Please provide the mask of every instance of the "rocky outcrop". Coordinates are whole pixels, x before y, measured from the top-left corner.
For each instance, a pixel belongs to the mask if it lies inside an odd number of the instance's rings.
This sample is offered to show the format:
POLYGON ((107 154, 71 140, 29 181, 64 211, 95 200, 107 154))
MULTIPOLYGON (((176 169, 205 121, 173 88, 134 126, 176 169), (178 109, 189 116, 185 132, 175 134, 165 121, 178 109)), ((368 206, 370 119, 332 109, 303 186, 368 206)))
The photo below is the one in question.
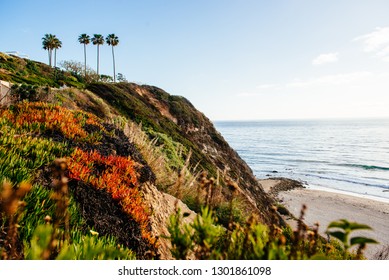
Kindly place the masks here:
POLYGON ((142 188, 143 196, 152 214, 150 219, 151 231, 154 236, 158 238, 157 246, 157 250, 160 258, 166 260, 173 259, 170 252, 171 244, 168 238, 166 238, 169 234, 168 228, 170 216, 175 214, 179 208, 181 209, 181 213, 188 213, 182 220, 184 224, 193 222, 197 214, 191 210, 180 200, 168 194, 161 192, 152 184, 145 184, 142 188))

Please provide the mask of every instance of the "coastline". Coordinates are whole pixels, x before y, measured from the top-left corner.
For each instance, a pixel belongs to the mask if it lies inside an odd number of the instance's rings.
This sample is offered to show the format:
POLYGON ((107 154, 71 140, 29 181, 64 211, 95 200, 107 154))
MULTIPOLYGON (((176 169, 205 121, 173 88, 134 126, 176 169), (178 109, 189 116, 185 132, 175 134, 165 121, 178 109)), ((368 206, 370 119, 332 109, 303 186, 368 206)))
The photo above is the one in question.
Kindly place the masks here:
POLYGON ((363 199, 367 199, 371 200, 385 203, 389 204, 389 200, 388 198, 371 195, 366 194, 362 194, 354 192, 349 192, 341 190, 330 188, 322 187, 313 185, 309 185, 305 187, 307 188, 306 189, 317 191, 321 191, 325 192, 341 194, 343 195, 361 198, 363 199))
MULTIPOLYGON (((329 223, 335 220, 341 219, 345 219, 369 225, 374 231, 359 231, 358 233, 362 235, 379 241, 379 244, 369 244, 365 252, 365 256, 369 259, 375 259, 375 254, 389 244, 389 203, 368 197, 361 195, 352 195, 347 193, 329 190, 319 190, 314 187, 305 188, 300 184, 290 184, 296 181, 284 178, 272 178, 270 179, 259 179, 258 181, 267 193, 271 194, 279 203, 286 207, 293 216, 298 217, 303 203, 307 206, 306 214, 304 218, 305 223, 309 226, 313 226, 317 221, 320 224, 319 231, 321 235, 326 236, 325 232, 329 223), (280 184, 285 186, 280 188, 280 184)), ((294 227, 295 225, 295 220, 288 216, 284 216, 287 223, 294 227)))

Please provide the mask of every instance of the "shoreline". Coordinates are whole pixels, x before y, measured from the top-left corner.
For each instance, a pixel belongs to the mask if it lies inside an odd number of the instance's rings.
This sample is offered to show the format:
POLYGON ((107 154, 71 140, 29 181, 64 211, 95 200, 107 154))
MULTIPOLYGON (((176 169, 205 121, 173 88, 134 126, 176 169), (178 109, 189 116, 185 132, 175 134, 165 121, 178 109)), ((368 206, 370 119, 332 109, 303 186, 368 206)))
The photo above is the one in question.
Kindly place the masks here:
MULTIPOLYGON (((262 186, 266 192, 273 196, 276 201, 284 206, 294 217, 298 217, 303 203, 308 207, 304 218, 304 222, 311 227, 317 222, 320 224, 319 231, 321 235, 326 236, 325 232, 329 223, 336 220, 345 219, 368 225, 373 228, 373 231, 358 231, 357 234, 374 239, 381 243, 377 245, 369 244, 365 252, 365 257, 369 259, 375 259, 375 254, 389 244, 389 203, 371 199, 371 198, 361 195, 352 195, 330 190, 321 190, 310 187, 306 188, 299 182, 285 178, 272 178, 268 179, 259 179, 258 181, 262 186)), ((296 221, 289 216, 283 216, 285 220, 290 226, 295 227, 296 221)))
POLYGON ((350 192, 336 189, 323 187, 318 186, 314 185, 307 185, 306 188, 307 189, 315 191, 320 191, 332 193, 336 193, 348 196, 357 197, 359 198, 372 200, 389 204, 389 199, 384 197, 374 196, 375 195, 363 194, 354 192, 350 192))
MULTIPOLYGON (((352 192, 344 190, 327 187, 320 186, 312 184, 308 184, 306 181, 302 182, 295 179, 291 179, 286 177, 268 177, 264 178, 257 178, 257 181, 261 183, 268 180, 270 181, 275 180, 290 180, 296 182, 297 182, 307 189, 333 193, 337 193, 350 196, 363 198, 386 203, 389 203, 389 197, 386 197, 375 195, 364 193, 366 194, 356 192, 352 192)), ((387 191, 384 192, 389 192, 389 190, 387 191)))

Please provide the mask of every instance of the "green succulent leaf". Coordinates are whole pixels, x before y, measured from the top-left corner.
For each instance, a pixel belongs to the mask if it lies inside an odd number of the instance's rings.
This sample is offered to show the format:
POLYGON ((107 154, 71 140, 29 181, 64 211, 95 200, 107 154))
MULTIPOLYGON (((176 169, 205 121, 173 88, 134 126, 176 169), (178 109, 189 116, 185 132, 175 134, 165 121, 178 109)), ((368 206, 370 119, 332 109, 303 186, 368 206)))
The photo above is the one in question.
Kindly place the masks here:
POLYGON ((379 243, 375 240, 370 238, 360 237, 355 237, 350 239, 350 244, 352 245, 366 244, 368 243, 373 244, 377 244, 379 243))
POLYGON ((373 229, 369 226, 364 224, 354 223, 356 222, 350 222, 349 224, 349 228, 352 230, 361 230, 366 229, 370 230, 373 229))
POLYGON ((344 219, 342 219, 337 221, 331 222, 328 226, 328 228, 342 228, 342 229, 351 231, 356 230, 360 230, 367 229, 371 230, 372 229, 371 227, 367 225, 349 221, 344 219))
POLYGON ((338 239, 344 243, 346 242, 347 235, 343 232, 341 231, 336 231, 332 232, 327 232, 329 235, 334 237, 338 239))
POLYGON ((331 222, 328 226, 328 230, 330 228, 340 228, 345 229, 349 228, 349 223, 350 225, 349 221, 345 220, 346 219, 342 219, 340 220, 331 222))

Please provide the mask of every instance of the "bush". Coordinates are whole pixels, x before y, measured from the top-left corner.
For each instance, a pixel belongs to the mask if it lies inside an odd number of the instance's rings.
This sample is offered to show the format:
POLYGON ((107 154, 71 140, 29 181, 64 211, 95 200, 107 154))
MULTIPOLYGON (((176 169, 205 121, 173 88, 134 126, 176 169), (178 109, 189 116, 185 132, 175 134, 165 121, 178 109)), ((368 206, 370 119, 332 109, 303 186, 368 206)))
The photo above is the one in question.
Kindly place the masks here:
MULTIPOLYGON (((107 237, 98 238, 96 232, 91 231, 93 235, 88 235, 82 236, 77 240, 73 241, 71 244, 66 243, 60 248, 58 248, 59 252, 56 258, 58 260, 124 260, 135 259, 134 253, 128 249, 118 247, 114 239, 107 237)), ((50 239, 54 230, 51 225, 39 225, 35 230, 30 244, 25 244, 25 259, 30 260, 40 260, 45 251, 49 246, 50 239)))
POLYGON ((25 100, 30 101, 36 101, 38 93, 37 86, 33 85, 28 85, 24 83, 23 84, 17 85, 13 85, 12 87, 11 94, 17 99, 15 100, 21 101, 25 100))
MULTIPOLYGON (((214 212, 205 206, 192 224, 181 225, 181 221, 183 216, 180 211, 171 216, 170 223, 168 229, 170 234, 169 238, 172 244, 171 254, 177 259, 187 259, 194 256, 197 259, 227 259, 246 260, 299 259, 359 259, 363 258, 363 253, 364 245, 368 243, 373 243, 376 241, 362 237, 358 237, 349 240, 340 236, 340 234, 331 233, 342 238, 341 243, 334 240, 329 243, 318 235, 318 226, 313 229, 308 229, 302 222, 302 217, 300 217, 297 230, 293 231, 289 228, 282 229, 273 225, 269 227, 258 222, 255 216, 250 217, 243 225, 231 222, 227 228, 216 224, 216 218, 214 212), (353 243, 360 245, 357 253, 355 254, 348 251, 350 246, 345 245, 353 243)), ((358 229, 367 229, 367 226, 342 220, 342 222, 333 222, 330 227, 340 227, 351 232, 358 229)))

